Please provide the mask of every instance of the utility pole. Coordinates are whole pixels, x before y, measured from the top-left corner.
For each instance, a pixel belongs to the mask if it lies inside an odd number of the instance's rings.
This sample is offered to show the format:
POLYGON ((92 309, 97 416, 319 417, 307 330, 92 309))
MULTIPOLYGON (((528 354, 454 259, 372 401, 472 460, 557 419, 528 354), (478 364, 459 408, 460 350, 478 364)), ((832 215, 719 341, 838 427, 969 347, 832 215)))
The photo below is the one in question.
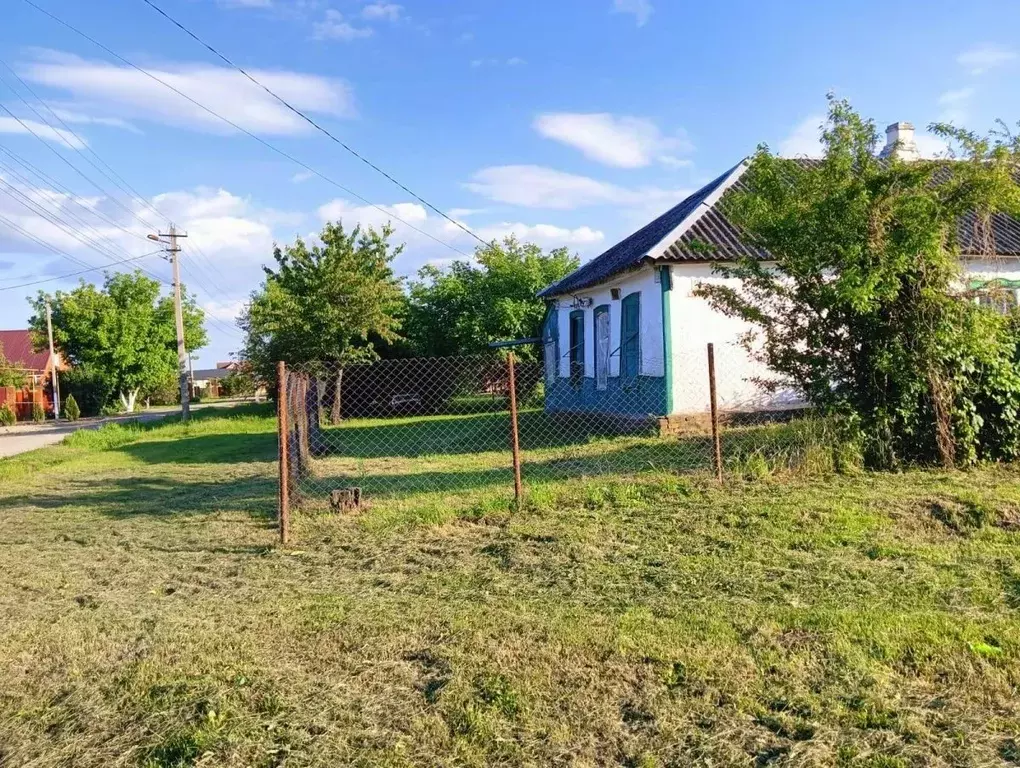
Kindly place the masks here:
POLYGON ((188 358, 185 345, 184 330, 181 301, 180 270, 180 249, 177 244, 177 239, 188 235, 178 233, 175 226, 171 223, 168 234, 148 234, 149 239, 168 245, 167 252, 173 271, 175 315, 177 342, 179 380, 181 403, 181 413, 182 421, 188 421, 190 414, 190 390, 188 378, 187 360, 188 358))
POLYGON ((50 358, 52 391, 53 395, 53 408, 54 420, 59 419, 60 409, 60 399, 57 369, 57 360, 54 349, 52 325, 51 306, 48 298, 46 301, 46 308, 48 339, 50 358))

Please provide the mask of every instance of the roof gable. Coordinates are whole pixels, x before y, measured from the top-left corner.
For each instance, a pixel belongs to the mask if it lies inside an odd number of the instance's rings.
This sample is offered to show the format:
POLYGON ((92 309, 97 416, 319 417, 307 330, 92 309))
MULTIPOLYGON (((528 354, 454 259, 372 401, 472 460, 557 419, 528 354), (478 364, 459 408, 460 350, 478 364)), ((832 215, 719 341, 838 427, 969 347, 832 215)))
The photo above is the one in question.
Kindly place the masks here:
POLYGON ((27 369, 41 371, 45 370, 49 359, 49 354, 48 350, 36 352, 33 347, 30 330, 0 330, 0 350, 10 363, 14 363, 23 366, 27 369))
POLYGON ((604 281, 618 273, 636 267, 647 258, 654 257, 652 253, 663 240, 679 229, 691 218, 697 214, 704 203, 711 204, 713 195, 723 189, 725 184, 740 166, 738 164, 643 227, 551 286, 540 292, 539 296, 546 297, 579 290, 604 281))
MULTIPOLYGON (((620 272, 637 267, 646 260, 665 262, 721 262, 747 258, 766 260, 772 258, 768 252, 753 245, 751 238, 725 215, 719 202, 734 191, 746 191, 747 187, 741 179, 743 161, 648 224, 540 293, 540 297, 549 297, 580 290, 604 282, 620 272)), ((993 214, 989 226, 984 226, 977 215, 970 213, 960 218, 958 234, 961 251, 965 256, 990 255, 1020 258, 1020 221, 1004 213, 993 214)), ((802 158, 795 161, 810 168, 821 161, 802 158)))

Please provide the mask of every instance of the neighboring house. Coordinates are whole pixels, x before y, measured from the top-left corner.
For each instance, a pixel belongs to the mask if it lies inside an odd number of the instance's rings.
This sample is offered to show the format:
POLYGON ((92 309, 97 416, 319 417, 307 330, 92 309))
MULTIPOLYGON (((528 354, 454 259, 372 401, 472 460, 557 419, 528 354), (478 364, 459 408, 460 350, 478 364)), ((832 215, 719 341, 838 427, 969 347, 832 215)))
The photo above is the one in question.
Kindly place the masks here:
MULTIPOLYGON (((749 325, 714 310, 705 299, 693 295, 698 284, 737 284, 717 274, 716 266, 747 256, 767 262, 770 255, 753 247, 721 210, 720 202, 730 190, 741 189, 741 177, 749 165, 745 159, 659 217, 540 293, 548 307, 543 333, 546 385, 546 410, 638 416, 665 416, 703 412, 709 405, 706 344, 715 343, 719 406, 731 411, 776 410, 802 405, 792 391, 766 393, 755 384, 754 378, 770 378, 770 372, 747 354, 738 341, 749 325)), ((960 226, 965 274, 971 291, 994 285, 998 288, 978 301, 1015 306, 1020 295, 1020 221, 996 214, 988 237, 976 237, 976 220, 969 216, 960 226)), ((918 157, 910 123, 889 125, 883 157, 895 152, 905 160, 918 157)))
POLYGON ((191 383, 194 393, 199 396, 208 397, 218 397, 220 393, 219 382, 231 374, 233 370, 226 364, 217 364, 217 368, 207 369, 196 369, 191 372, 191 383))
POLYGON ((65 368, 58 353, 51 357, 48 349, 40 352, 35 351, 30 330, 0 330, 0 348, 9 364, 23 370, 25 378, 25 385, 20 390, 12 387, 0 388, 0 403, 8 403, 14 408, 19 420, 27 420, 31 418, 32 406, 35 401, 41 402, 48 414, 52 415, 53 401, 51 375, 54 365, 58 371, 65 368))

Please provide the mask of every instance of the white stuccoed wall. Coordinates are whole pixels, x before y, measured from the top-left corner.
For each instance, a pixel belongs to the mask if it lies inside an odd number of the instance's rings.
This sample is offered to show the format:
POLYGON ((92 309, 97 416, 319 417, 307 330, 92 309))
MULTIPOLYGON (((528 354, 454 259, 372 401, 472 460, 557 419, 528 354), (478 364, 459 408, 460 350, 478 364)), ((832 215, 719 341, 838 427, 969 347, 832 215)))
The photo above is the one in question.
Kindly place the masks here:
POLYGON ((1020 259, 1003 257, 999 258, 981 257, 964 257, 962 261, 963 271, 966 279, 992 280, 999 279, 1014 281, 1020 280, 1020 259))
POLYGON ((798 405, 797 398, 790 392, 764 393, 751 379, 757 377, 770 378, 769 369, 751 359, 738 343, 740 336, 750 328, 749 324, 715 311, 704 298, 693 295, 698 284, 739 285, 739 281, 722 277, 715 272, 712 264, 677 264, 671 266, 673 286, 670 297, 673 385, 672 400, 674 413, 694 413, 710 410, 707 356, 707 344, 711 341, 715 345, 717 396, 720 408, 726 410, 756 410, 764 408, 783 408, 798 405))
POLYGON ((609 305, 610 325, 610 349, 609 374, 612 378, 620 375, 620 306, 622 299, 635 291, 641 291, 640 316, 640 345, 641 357, 639 374, 649 376, 664 376, 661 289, 654 268, 647 266, 620 275, 612 281, 569 295, 557 297, 559 336, 559 377, 569 377, 569 317, 572 310, 571 304, 575 297, 592 300, 591 306, 585 308, 585 377, 594 377, 594 308, 604 304, 609 305), (611 288, 620 288, 621 299, 614 301, 611 297, 611 288))

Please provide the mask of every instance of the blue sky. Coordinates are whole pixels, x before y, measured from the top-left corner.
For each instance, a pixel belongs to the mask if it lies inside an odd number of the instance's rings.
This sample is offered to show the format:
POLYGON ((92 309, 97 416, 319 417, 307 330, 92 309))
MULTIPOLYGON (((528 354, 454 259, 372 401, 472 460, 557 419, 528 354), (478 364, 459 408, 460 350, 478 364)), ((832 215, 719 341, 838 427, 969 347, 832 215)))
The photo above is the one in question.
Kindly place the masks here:
MULTIPOLYGON (((997 118, 1017 122, 1020 8, 1011 0, 959 3, 931 1, 833 3, 732 1, 695 3, 661 0, 400 0, 157 0, 157 4, 434 205, 488 239, 512 233, 547 247, 563 245, 590 259, 764 143, 786 154, 814 154, 827 91, 832 90, 881 124, 908 119, 920 128, 942 118, 983 131, 997 118)), ((20 0, 6 0, 0 43, 0 68, 0 289, 150 252, 146 226, 172 220, 189 234, 183 255, 184 277, 210 315, 211 345, 197 354, 203 366, 226 358, 240 343, 232 318, 261 277, 260 265, 270 260, 272 244, 313 235, 327 218, 377 226, 396 215, 426 234, 392 221, 405 250, 395 266, 403 274, 471 252, 475 241, 300 121, 138 0, 34 0, 40 6, 348 189, 344 192, 220 122, 136 70, 129 68, 20 0), (145 202, 113 185, 119 179, 145 202)), ((30 311, 24 297, 73 285, 74 279, 0 292, 0 328, 24 327, 30 311)), ((137 262, 163 278, 170 276, 166 263, 155 255, 137 262)), ((921 150, 934 154, 938 143, 920 135, 921 150)))

